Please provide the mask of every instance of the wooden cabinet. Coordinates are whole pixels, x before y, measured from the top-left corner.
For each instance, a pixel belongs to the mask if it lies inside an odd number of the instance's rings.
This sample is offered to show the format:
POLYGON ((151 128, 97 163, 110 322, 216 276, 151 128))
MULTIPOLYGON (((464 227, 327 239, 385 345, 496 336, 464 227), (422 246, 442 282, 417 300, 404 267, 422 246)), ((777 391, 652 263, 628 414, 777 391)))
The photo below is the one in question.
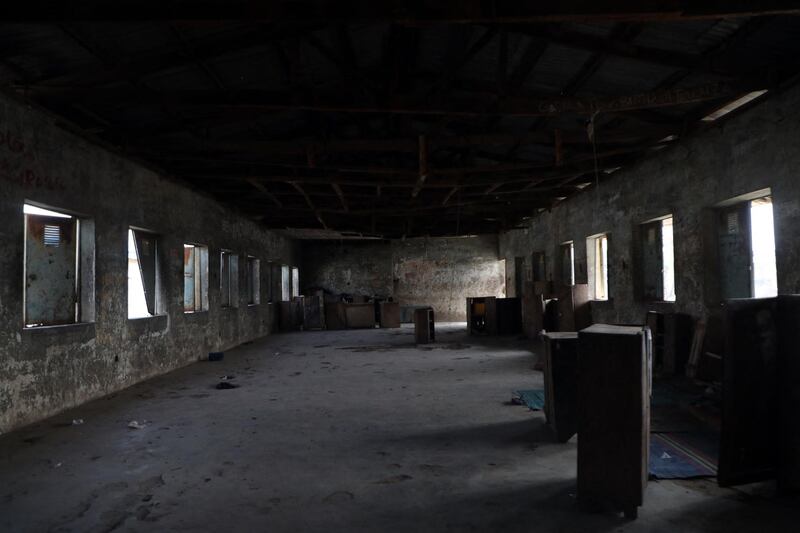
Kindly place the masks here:
POLYGON ((379 307, 380 315, 380 328, 399 328, 401 324, 400 307, 398 302, 381 302, 379 307))
POLYGON ((435 342, 434 312, 432 308, 422 308, 415 310, 414 314, 415 334, 415 340, 417 344, 425 344, 435 342))
POLYGON ((793 295, 774 298, 731 300, 724 304, 724 336, 722 416, 718 482, 722 487, 777 478, 781 489, 800 490, 800 421, 797 413, 800 409, 800 306, 800 296, 793 295))
POLYGON ((303 319, 304 329, 311 330, 318 330, 325 329, 325 312, 323 296, 319 295, 313 296, 305 296, 303 304, 303 319))
POLYGON ((303 326, 304 310, 304 297, 296 297, 289 301, 280 302, 280 331, 296 331, 301 330, 303 326))
POLYGON ((591 325, 591 312, 589 302, 588 284, 577 284, 569 286, 563 286, 558 289, 557 296, 558 301, 557 305, 558 311, 558 331, 578 331, 591 325))
POLYGON ((352 329, 374 328, 376 324, 375 307, 375 303, 345 303, 345 313, 347 328, 352 329))
POLYGON ((522 319, 521 298, 472 297, 468 297, 466 301, 468 326, 470 333, 485 333, 491 335, 508 335, 520 333, 522 329, 522 319))
POLYGON ((649 374, 650 344, 647 332, 644 328, 598 324, 579 331, 578 339, 578 498, 584 501, 599 501, 612 504, 631 518, 635 517, 642 502, 648 476, 650 378, 649 374))
POLYGON ((549 425, 558 441, 566 443, 577 431, 578 404, 577 397, 577 363, 578 334, 574 332, 551 332, 544 335, 544 348, 545 414, 549 425))

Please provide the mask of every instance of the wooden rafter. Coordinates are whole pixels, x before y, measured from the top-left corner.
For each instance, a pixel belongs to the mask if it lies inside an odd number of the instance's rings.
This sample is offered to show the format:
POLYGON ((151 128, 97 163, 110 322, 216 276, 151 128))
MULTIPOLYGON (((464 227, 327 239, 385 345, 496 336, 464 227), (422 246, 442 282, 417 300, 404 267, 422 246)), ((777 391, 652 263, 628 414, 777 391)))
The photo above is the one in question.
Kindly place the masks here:
POLYGON ((500 104, 495 108, 483 108, 478 102, 441 104, 436 106, 410 102, 381 105, 329 97, 326 104, 321 96, 303 103, 298 97, 284 94, 272 94, 262 91, 233 91, 224 93, 216 91, 194 90, 144 94, 123 89, 66 89, 47 86, 28 86, 17 88, 28 94, 49 98, 54 101, 103 102, 123 102, 127 100, 173 107, 192 107, 247 108, 255 110, 299 110, 344 113, 375 113, 477 117, 497 114, 522 117, 543 117, 573 114, 588 116, 598 112, 613 113, 683 105, 736 96, 751 91, 769 88, 768 82, 761 77, 747 80, 713 82, 693 87, 664 89, 614 97, 590 97, 516 98, 500 104))
POLYGON ((295 181, 290 181, 289 184, 297 190, 304 198, 307 203, 309 209, 314 212, 316 218, 321 225, 322 225, 323 229, 329 229, 327 225, 323 219, 321 215, 321 211, 315 207, 313 202, 310 197, 300 184, 295 181))
POLYGON ((331 185, 339 199, 345 212, 348 212, 349 210, 348 204, 344 195, 343 191, 338 183, 334 182, 331 185))
POLYGON ((795 14, 799 13, 796 3, 784 0, 736 0, 723 3, 711 0, 657 0, 589 2, 582 0, 563 0, 557 3, 519 2, 512 0, 440 0, 428 3, 406 3, 359 1, 343 3, 331 0, 300 4, 294 1, 256 2, 243 0, 226 2, 209 1, 188 3, 177 0, 121 0, 112 4, 101 0, 88 0, 66 3, 33 0, 9 6, 5 19, 10 20, 43 21, 52 20, 225 20, 259 20, 273 22, 312 23, 346 21, 416 24, 532 23, 590 21, 661 21, 737 17, 771 13, 778 14, 795 14))
POLYGON ((262 183, 256 179, 252 178, 247 180, 251 185, 262 193, 266 196, 279 208, 283 207, 282 202, 262 183))

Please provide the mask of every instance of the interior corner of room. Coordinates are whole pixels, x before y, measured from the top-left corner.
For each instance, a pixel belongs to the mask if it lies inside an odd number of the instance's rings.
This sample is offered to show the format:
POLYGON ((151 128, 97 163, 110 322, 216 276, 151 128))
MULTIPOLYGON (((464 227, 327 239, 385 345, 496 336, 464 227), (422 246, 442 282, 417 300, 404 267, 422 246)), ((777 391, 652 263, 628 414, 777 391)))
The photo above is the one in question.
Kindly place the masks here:
POLYGON ((599 2, 595 4, 421 3, 172 2, 109 5, 89 0, 69 5, 14 4, 0 26, 0 497, 0 530, 5 531, 553 531, 681 531, 697 533, 795 531, 800 490, 800 179, 799 9, 784 2, 599 2))

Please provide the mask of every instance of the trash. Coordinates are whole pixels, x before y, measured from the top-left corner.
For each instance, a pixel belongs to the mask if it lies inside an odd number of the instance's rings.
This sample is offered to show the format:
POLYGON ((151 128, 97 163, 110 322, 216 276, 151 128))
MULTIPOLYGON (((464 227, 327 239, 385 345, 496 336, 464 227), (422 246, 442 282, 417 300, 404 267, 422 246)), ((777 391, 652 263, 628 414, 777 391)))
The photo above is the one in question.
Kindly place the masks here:
POLYGON ((84 424, 84 420, 79 418, 80 419, 73 419, 72 424, 73 425, 75 426, 84 424))
POLYGON ((225 375, 220 377, 221 380, 224 381, 235 379, 235 376, 231 375, 225 375))
POLYGON ((142 429, 147 426, 146 425, 138 422, 139 421, 133 420, 129 422, 128 427, 134 429, 142 429))
POLYGON ((59 462, 54 465, 54 468, 59 468, 61 467, 63 463, 59 462))
POLYGON ((208 357, 208 361, 214 362, 223 360, 224 356, 224 352, 209 352, 208 357))
POLYGON ((239 387, 240 385, 227 382, 228 381, 222 381, 216 385, 216 389, 222 390, 227 389, 234 389, 239 387))

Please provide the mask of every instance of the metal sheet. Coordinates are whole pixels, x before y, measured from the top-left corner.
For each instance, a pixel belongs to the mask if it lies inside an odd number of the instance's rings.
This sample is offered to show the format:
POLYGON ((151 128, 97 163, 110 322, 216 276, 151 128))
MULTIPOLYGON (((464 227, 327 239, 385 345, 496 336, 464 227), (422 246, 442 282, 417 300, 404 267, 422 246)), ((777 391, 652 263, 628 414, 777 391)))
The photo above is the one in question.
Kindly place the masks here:
POLYGON ((28 214, 26 218, 26 264, 25 325, 54 325, 72 323, 76 322, 77 302, 77 264, 76 260, 77 246, 77 220, 28 214))
POLYGON ((752 268, 750 226, 750 204, 748 202, 729 208, 719 210, 717 228, 719 252, 721 289, 723 299, 742 298, 748 298, 752 296, 752 268))

